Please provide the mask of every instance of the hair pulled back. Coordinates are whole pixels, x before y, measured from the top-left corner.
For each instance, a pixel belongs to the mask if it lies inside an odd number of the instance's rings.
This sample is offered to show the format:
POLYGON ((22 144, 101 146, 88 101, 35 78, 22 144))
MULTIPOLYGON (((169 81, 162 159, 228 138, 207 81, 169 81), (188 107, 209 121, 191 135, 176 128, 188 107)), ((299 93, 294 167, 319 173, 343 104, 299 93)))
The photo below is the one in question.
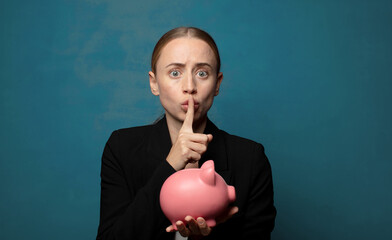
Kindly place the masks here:
POLYGON ((171 30, 164 34, 159 40, 155 46, 152 54, 151 63, 151 69, 155 74, 156 70, 156 65, 159 58, 162 50, 170 41, 178 38, 185 37, 196 38, 202 40, 208 44, 211 48, 214 53, 216 59, 217 65, 217 75, 220 71, 220 57, 218 49, 216 44, 212 37, 206 32, 198 28, 192 27, 179 27, 171 30))

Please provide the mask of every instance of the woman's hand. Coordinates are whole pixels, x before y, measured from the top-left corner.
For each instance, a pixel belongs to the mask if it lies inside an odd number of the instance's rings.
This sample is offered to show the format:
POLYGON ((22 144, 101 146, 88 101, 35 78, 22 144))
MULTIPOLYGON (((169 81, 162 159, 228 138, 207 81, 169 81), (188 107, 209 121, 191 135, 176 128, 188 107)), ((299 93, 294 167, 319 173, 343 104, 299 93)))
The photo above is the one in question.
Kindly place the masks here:
POLYGON ((212 134, 204 134, 194 133, 192 125, 193 125, 194 111, 194 101, 192 96, 190 96, 188 102, 188 109, 182 126, 178 134, 178 136, 170 151, 168 155, 167 160, 172 167, 177 171, 183 169, 188 163, 192 163, 196 162, 200 160, 203 153, 206 152, 208 143, 212 140, 212 134))
MULTIPOLYGON (((176 224, 178 230, 182 237, 193 237, 190 239, 198 239, 204 236, 208 236, 211 232, 212 228, 208 226, 204 218, 200 217, 196 220, 192 217, 188 215, 185 219, 185 223, 181 221, 177 221, 176 224)), ((216 218, 217 224, 223 223, 233 216, 234 214, 238 212, 239 208, 235 206, 230 208, 225 212, 225 213, 220 216, 216 218)), ((173 226, 171 225, 165 229, 167 232, 171 232, 175 231, 173 226)))
MULTIPOLYGON (((178 221, 176 222, 177 228, 182 237, 194 237, 191 239, 197 239, 202 236, 207 236, 211 233, 211 229, 207 224, 204 218, 200 217, 196 220, 192 217, 188 215, 185 219, 186 225, 183 221, 178 221)), ((169 228, 173 226, 169 226, 168 228, 169 228)))

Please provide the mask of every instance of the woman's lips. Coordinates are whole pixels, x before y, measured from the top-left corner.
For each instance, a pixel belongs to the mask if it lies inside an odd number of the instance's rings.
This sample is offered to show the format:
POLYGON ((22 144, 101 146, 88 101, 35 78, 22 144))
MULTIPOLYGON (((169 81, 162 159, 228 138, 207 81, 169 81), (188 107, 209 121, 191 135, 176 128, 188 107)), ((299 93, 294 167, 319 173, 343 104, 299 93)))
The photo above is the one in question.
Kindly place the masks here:
MULTIPOLYGON (((183 110, 187 111, 188 109, 188 100, 184 101, 181 105, 181 106, 183 109, 183 110)), ((194 110, 196 111, 198 109, 199 105, 199 103, 195 101, 194 102, 194 110)))

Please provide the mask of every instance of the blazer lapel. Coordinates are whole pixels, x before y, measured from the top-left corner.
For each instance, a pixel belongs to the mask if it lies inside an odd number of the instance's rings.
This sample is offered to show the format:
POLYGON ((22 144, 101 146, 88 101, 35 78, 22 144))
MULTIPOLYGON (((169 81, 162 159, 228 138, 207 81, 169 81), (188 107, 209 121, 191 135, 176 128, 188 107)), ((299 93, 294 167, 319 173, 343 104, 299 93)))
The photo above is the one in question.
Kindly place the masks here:
POLYGON ((149 139, 147 151, 148 151, 148 155, 152 156, 153 161, 152 162, 153 166, 154 165, 161 163, 164 159, 165 160, 170 151, 172 145, 165 117, 164 117, 152 126, 152 130, 148 139, 149 139))
POLYGON ((230 180, 231 175, 228 166, 228 160, 224 135, 208 118, 206 128, 204 132, 206 134, 213 134, 213 140, 209 144, 206 153, 203 155, 199 165, 200 167, 206 160, 213 160, 215 167, 215 171, 223 177, 228 184, 230 180))

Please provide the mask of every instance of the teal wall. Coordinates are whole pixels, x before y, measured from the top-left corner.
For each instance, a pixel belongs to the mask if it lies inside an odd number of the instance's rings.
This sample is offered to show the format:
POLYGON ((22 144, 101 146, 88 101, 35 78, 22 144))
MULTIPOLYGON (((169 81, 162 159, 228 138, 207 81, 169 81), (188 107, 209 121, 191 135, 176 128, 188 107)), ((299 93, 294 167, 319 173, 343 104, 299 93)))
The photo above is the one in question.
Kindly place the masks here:
POLYGON ((215 37, 222 55, 224 80, 220 93, 209 115, 222 129, 263 143, 272 164, 278 213, 273 239, 279 240, 294 239, 392 239, 392 93, 392 2, 367 0, 271 1, 154 1, 56 0, 40 1, 2 0, 0 7, 0 239, 94 239, 99 219, 99 187, 100 157, 106 140, 114 129, 151 123, 163 112, 157 99, 150 93, 148 81, 149 60, 154 44, 164 32, 181 24, 202 27, 215 37))

